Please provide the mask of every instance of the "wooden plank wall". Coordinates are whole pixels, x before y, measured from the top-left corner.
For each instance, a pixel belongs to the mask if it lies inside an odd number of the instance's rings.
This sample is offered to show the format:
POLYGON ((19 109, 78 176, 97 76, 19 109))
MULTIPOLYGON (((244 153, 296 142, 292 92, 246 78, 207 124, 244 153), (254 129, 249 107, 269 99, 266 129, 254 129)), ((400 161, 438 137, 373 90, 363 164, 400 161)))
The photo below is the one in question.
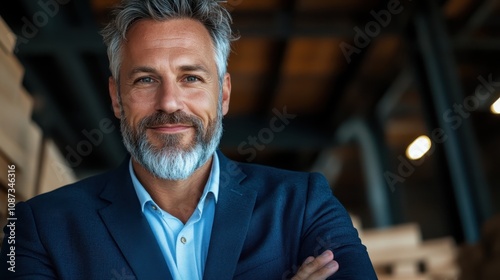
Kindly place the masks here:
MULTIPOLYGON (((15 56, 14 51, 16 40, 15 34, 11 31, 5 22, 0 16, 0 228, 4 226, 7 221, 8 191, 9 187, 8 166, 15 165, 15 179, 14 192, 16 202, 26 200, 38 194, 52 190, 58 187, 75 181, 74 173, 68 166, 52 140, 43 138, 43 134, 40 128, 31 119, 34 102, 33 97, 22 87, 22 81, 24 74, 24 68, 15 56)), ((0 236, 4 236, 2 230, 0 236)))

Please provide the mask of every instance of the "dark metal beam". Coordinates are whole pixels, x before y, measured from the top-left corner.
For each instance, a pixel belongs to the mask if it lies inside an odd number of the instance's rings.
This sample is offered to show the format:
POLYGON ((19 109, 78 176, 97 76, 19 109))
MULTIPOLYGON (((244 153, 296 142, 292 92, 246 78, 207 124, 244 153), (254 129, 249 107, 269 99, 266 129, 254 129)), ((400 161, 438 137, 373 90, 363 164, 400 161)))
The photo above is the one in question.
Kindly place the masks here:
POLYGON ((474 139, 470 122, 464 119, 460 127, 453 127, 443 116, 456 104, 462 104, 464 100, 463 92, 460 86, 461 83, 457 72, 455 62, 452 55, 453 51, 444 24, 440 8, 433 0, 427 0, 419 3, 421 7, 415 17, 415 29, 428 80, 430 85, 439 128, 443 130, 447 138, 443 145, 450 171, 451 180, 454 190, 464 234, 467 241, 474 242, 479 238, 479 225, 492 213, 485 179, 479 166, 481 163, 477 156, 477 141, 474 139))
MULTIPOLYGON (((282 81, 284 65, 286 62, 287 49, 290 45, 291 37, 287 37, 281 39, 275 51, 275 58, 274 66, 267 78, 267 82, 265 86, 269 91, 262 92, 260 96, 260 102, 257 104, 262 104, 256 115, 270 116, 276 96, 278 96, 282 81)), ((284 8, 276 15, 274 25, 277 31, 283 35, 288 34, 292 34, 293 14, 293 10, 295 6, 295 0, 291 0, 286 3, 284 8)))
POLYGON ((337 130, 335 138, 337 143, 344 144, 354 142, 360 145, 362 152, 363 173, 365 173, 367 198, 369 202, 373 220, 375 227, 386 227, 394 224, 394 216, 391 208, 390 189, 384 177, 385 171, 387 170, 385 160, 387 153, 387 149, 384 142, 380 127, 372 123, 370 124, 361 119, 356 118, 346 122, 337 130))
POLYGON ((375 113, 378 119, 381 124, 385 122, 390 116, 392 112, 397 108, 397 104, 402 96, 411 86, 413 82, 413 78, 409 69, 404 69, 399 75, 393 82, 386 92, 382 97, 377 104, 375 109, 375 113))
MULTIPOLYGON (((393 15, 392 19, 386 27, 382 28, 379 35, 371 39, 371 43, 367 46, 361 49, 361 53, 351 56, 351 60, 348 64, 347 68, 336 78, 334 83, 335 93, 332 92, 326 100, 327 108, 343 108, 338 104, 341 104, 351 83, 355 82, 360 68, 363 66, 364 58, 369 51, 373 41, 383 35, 395 33, 398 34, 405 31, 411 20, 414 14, 415 7, 414 3, 409 3, 399 15, 393 15)), ((345 110, 333 109, 327 111, 323 117, 329 121, 330 129, 334 129, 339 126, 342 122, 348 118, 345 110)), ((376 11, 386 10, 387 6, 387 3, 383 0, 376 11)), ((362 29, 371 22, 375 20, 371 17, 362 25, 357 26, 362 29)), ((352 27, 353 33, 347 38, 355 38, 356 33, 352 27)))

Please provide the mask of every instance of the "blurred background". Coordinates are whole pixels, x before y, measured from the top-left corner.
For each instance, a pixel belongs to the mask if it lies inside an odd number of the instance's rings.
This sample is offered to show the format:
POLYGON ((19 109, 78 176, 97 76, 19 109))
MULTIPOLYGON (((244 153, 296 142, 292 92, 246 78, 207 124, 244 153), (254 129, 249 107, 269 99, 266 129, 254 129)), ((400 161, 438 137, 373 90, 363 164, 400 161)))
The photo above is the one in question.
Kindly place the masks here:
MULTIPOLYGON (((232 13, 234 29, 242 38, 234 43, 229 65, 233 84, 230 111, 224 121, 225 130, 220 149, 233 159, 295 170, 322 172, 328 179, 336 195, 351 213, 359 218, 364 228, 380 228, 406 223, 419 224, 423 240, 451 236, 459 244, 476 242, 480 237, 482 224, 500 210, 499 172, 500 160, 500 66, 500 0, 480 0, 415 1, 407 0, 229 0, 224 3, 232 13)), ((32 120, 40 127, 42 138, 52 140, 76 178, 83 178, 115 167, 123 160, 125 152, 119 131, 119 124, 113 116, 107 91, 108 65, 106 51, 98 32, 108 18, 110 9, 117 0, 22 0, 2 2, 0 14, 17 38, 14 53, 25 69, 23 83, 33 100, 32 120)))

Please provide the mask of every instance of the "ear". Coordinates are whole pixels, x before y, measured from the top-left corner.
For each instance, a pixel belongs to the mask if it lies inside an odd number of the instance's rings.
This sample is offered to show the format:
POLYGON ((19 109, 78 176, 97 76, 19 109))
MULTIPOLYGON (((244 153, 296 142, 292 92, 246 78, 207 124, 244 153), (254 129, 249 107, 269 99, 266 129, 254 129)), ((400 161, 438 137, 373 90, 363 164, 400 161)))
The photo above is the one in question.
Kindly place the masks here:
POLYGON ((228 113, 230 100, 231 90, 231 78, 229 73, 226 73, 224 77, 222 93, 222 103, 223 115, 225 115, 228 113))
POLYGON ((114 114, 119 120, 121 117, 121 110, 118 97, 118 88, 119 86, 114 78, 111 75, 108 80, 108 84, 109 92, 111 100, 114 113, 114 114))

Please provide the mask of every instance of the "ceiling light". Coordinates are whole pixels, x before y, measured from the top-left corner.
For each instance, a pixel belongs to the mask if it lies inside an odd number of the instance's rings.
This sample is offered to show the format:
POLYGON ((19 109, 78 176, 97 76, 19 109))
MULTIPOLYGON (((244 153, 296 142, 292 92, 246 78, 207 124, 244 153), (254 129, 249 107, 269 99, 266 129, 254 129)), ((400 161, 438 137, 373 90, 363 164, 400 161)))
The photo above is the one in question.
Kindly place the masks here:
POLYGON ((424 135, 419 137, 410 144, 407 149, 406 152, 407 157, 412 160, 417 160, 421 158, 431 149, 432 143, 429 137, 424 135))
POLYGON ((500 97, 498 100, 491 105, 491 111, 495 114, 500 114, 500 97))

